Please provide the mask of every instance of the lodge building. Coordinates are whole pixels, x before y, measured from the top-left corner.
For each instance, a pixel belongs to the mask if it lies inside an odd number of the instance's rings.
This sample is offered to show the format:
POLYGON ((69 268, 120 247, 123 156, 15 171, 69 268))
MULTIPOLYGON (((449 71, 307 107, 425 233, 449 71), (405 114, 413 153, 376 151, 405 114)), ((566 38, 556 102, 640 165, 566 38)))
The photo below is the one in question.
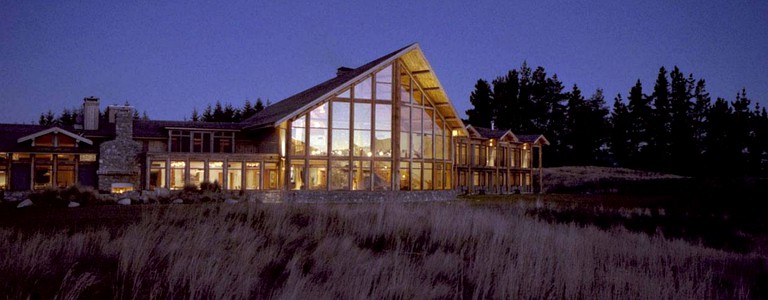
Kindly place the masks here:
POLYGON ((509 131, 464 126, 418 44, 412 44, 356 68, 339 67, 335 77, 269 106, 239 123, 139 120, 133 118, 133 107, 108 105, 102 115, 98 97, 88 97, 83 100, 82 122, 74 126, 55 126, 0 124, 0 190, 33 190, 77 184, 94 187, 103 192, 122 192, 128 190, 181 189, 188 185, 199 186, 205 182, 217 182, 223 189, 275 194, 279 198, 301 199, 308 197, 321 199, 392 198, 424 197, 443 198, 460 193, 496 193, 533 192, 541 183, 541 147, 549 143, 542 135, 516 135, 509 131))

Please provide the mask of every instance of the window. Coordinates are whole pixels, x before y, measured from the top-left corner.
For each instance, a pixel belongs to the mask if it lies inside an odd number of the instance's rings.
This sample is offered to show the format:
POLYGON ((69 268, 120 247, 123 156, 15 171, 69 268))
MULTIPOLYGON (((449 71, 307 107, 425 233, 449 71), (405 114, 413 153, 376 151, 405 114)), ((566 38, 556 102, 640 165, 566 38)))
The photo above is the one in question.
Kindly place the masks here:
POLYGON ((309 136, 309 154, 315 156, 323 156, 327 155, 328 147, 328 102, 311 111, 309 114, 310 135, 309 136))
POLYGON ((214 152, 221 153, 230 153, 234 152, 234 132, 215 132, 214 135, 214 140, 213 144, 214 148, 214 152))
POLYGON ((354 86, 354 98, 357 99, 371 99, 371 79, 372 78, 368 77, 366 79, 358 83, 354 86))
POLYGON ((375 109, 376 116, 375 119, 376 123, 375 128, 375 142, 374 147, 377 157, 391 157, 392 153, 392 133, 391 135, 392 123, 391 121, 392 117, 391 105, 376 104, 375 109))
POLYGON ((354 111, 354 120, 353 126, 354 130, 353 143, 353 156, 368 157, 372 156, 371 141, 371 104, 365 103, 354 103, 353 107, 354 111))
POLYGON ((349 190, 349 173, 350 175, 349 161, 331 161, 331 190, 349 190))
POLYGON ((374 190, 391 190, 392 170, 392 162, 388 161, 374 161, 374 190))
POLYGON ((7 189, 8 181, 7 167, 8 161, 8 157, 7 153, 0 153, 0 190, 4 190, 7 189))
POLYGON ((412 163, 411 174, 411 189, 414 190, 421 190, 422 185, 421 180, 421 163, 419 162, 414 162, 412 163))
POLYGON ((443 164, 441 163, 435 163, 434 185, 434 189, 437 190, 444 189, 443 178, 444 173, 443 170, 443 164))
POLYGON ((228 162, 227 167, 227 181, 226 188, 230 190, 238 190, 242 189, 242 162, 228 162))
POLYGON ((309 167, 308 178, 309 188, 313 190, 327 190, 327 160, 309 160, 309 167))
POLYGON ((290 189, 296 190, 307 189, 304 183, 305 177, 305 171, 304 160, 291 160, 290 175, 290 189))
POLYGON ((223 161, 209 161, 208 165, 209 173, 208 182, 213 183, 217 183, 223 188, 225 188, 224 184, 224 180, 223 161))
POLYGON ((433 170, 432 168, 433 164, 431 163, 423 163, 423 189, 426 190, 432 190, 433 188, 433 170))
POLYGON ((245 188, 249 190, 256 190, 260 189, 259 179, 260 177, 260 162, 246 162, 245 181, 245 188))
POLYGON ((170 189, 182 189, 184 186, 186 178, 185 177, 185 173, 186 161, 171 161, 170 178, 170 189))
POLYGON ((387 67, 376 73, 375 77, 376 85, 376 100, 392 101, 392 67, 391 65, 387 67))
POLYGON ((211 152, 211 132, 192 132, 192 152, 198 152, 196 153, 207 152, 211 152))
POLYGON ((291 154, 298 155, 305 155, 305 144, 306 138, 305 134, 306 130, 306 116, 302 116, 292 122, 291 129, 291 147, 292 151, 291 154))
POLYGON ((399 175, 400 186, 400 190, 410 190, 410 176, 409 163, 407 162, 400 162, 399 175))
POLYGON ((410 151, 410 133, 411 129, 410 112, 410 107, 406 106, 402 106, 400 116, 400 157, 405 158, 409 157, 410 151))
POLYGON ((371 161, 354 160, 353 163, 352 186, 352 190, 371 190, 371 161))
POLYGON ((170 130, 170 152, 190 152, 190 133, 188 132, 177 130, 170 130))
POLYGON ((165 181, 166 179, 166 161, 151 161, 150 168, 150 189, 153 190, 156 188, 161 188, 166 187, 165 181))
POLYGON ((264 189, 269 190, 274 190, 278 189, 279 183, 278 185, 279 180, 278 173, 277 163, 264 163, 264 180, 263 178, 264 185, 264 189))
POLYGON ((67 187, 75 184, 75 165, 58 165, 56 171, 56 185, 61 188, 67 187))
POLYGON ((334 156, 349 156, 350 152, 349 142, 350 138, 349 134, 350 130, 350 103, 334 101, 332 104, 332 131, 331 154, 334 156))
POLYGON ((205 161, 189 161, 190 168, 189 172, 190 174, 190 178, 189 183, 198 187, 200 187, 201 183, 205 181, 205 161))

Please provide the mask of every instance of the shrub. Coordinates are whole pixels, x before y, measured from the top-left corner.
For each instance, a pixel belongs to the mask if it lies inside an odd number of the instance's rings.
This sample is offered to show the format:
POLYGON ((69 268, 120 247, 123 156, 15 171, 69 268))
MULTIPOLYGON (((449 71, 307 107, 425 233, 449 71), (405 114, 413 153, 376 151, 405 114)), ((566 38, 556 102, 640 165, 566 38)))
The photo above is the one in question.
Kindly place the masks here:
POLYGON ((63 199, 59 193, 59 190, 55 188, 50 187, 43 190, 36 191, 29 195, 29 199, 36 205, 43 207, 67 207, 69 200, 63 199))

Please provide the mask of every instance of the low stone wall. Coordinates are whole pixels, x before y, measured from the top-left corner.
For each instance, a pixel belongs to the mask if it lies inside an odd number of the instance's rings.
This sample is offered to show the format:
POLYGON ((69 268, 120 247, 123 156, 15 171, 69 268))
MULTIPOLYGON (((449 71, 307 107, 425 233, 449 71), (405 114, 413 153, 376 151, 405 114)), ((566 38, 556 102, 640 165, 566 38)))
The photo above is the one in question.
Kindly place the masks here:
POLYGON ((458 191, 450 190, 443 191, 252 191, 246 192, 247 198, 260 202, 269 203, 355 203, 386 202, 409 202, 432 201, 444 201, 456 199, 459 193, 458 191))

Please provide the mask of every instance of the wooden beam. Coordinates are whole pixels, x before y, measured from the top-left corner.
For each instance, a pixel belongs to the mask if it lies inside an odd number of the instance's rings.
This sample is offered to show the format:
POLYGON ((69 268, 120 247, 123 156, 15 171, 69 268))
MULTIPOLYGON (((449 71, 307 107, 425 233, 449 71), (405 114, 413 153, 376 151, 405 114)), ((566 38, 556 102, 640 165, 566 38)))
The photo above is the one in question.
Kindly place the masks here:
POLYGON ((413 75, 416 75, 423 74, 431 72, 430 70, 420 70, 416 71, 411 71, 412 76, 413 75))
POLYGON ((422 90, 426 91, 433 90, 438 90, 441 88, 437 87, 422 87, 422 90))

